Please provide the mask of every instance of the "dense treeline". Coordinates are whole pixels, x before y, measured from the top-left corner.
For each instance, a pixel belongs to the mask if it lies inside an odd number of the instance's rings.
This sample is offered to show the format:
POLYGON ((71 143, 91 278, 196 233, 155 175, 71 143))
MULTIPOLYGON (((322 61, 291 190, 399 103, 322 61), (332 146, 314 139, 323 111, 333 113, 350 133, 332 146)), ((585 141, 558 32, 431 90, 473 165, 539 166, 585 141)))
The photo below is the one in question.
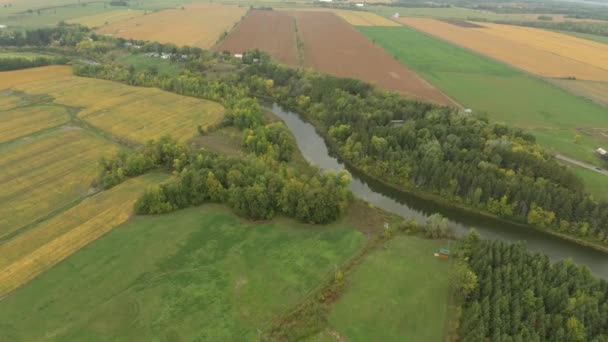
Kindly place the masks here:
MULTIPOLYGON (((181 94, 220 101, 231 111, 238 113, 234 106, 250 103, 253 96, 271 99, 286 108, 299 113, 314 124, 333 150, 348 163, 377 178, 405 190, 430 192, 439 195, 453 203, 496 215, 596 241, 608 242, 608 203, 597 200, 583 191, 583 185, 577 177, 540 148, 531 134, 501 123, 491 123, 485 116, 463 114, 454 109, 409 100, 392 93, 376 91, 372 86, 356 80, 337 78, 283 67, 264 61, 247 66, 240 65, 228 73, 208 72, 213 61, 207 60, 197 63, 192 60, 182 74, 176 77, 154 75, 144 71, 136 72, 128 68, 113 64, 75 66, 77 75, 103 78, 143 86, 153 86, 181 94)), ((248 144, 249 151, 256 151, 252 144, 248 144)))
POLYGON ((242 74, 240 84, 247 84, 251 92, 271 97, 285 107, 302 114, 316 126, 330 145, 344 160, 367 173, 394 185, 412 190, 417 189, 438 194, 452 202, 485 211, 502 217, 519 220, 543 228, 552 228, 563 232, 608 242, 608 203, 598 201, 584 192, 580 180, 537 145, 533 136, 521 130, 499 123, 490 123, 486 117, 461 114, 457 110, 410 101, 393 94, 374 91, 370 86, 357 81, 309 74, 270 64, 259 64, 248 67, 242 74), (273 81, 273 88, 264 87, 259 80, 269 79, 273 81))
POLYGON ((462 310, 460 337, 464 341, 608 341, 608 283, 592 276, 588 269, 577 266, 570 261, 560 261, 552 265, 546 255, 528 253, 523 244, 508 244, 496 241, 481 241, 472 234, 465 242, 465 255, 469 267, 477 277, 477 286, 467 293, 462 310))
POLYGON ((328 223, 340 217, 347 206, 351 196, 347 187, 350 180, 345 172, 339 173, 301 172, 274 159, 272 154, 262 158, 254 157, 241 158, 225 157, 203 150, 192 152, 183 144, 176 141, 169 137, 164 137, 157 141, 150 141, 135 152, 122 151, 115 158, 101 160, 102 171, 97 184, 105 188, 113 186, 130 177, 158 168, 174 172, 175 179, 165 184, 149 189, 138 200, 135 205, 136 212, 140 214, 159 214, 190 206, 213 202, 226 204, 245 217, 256 219, 268 219, 278 215, 284 215, 309 223, 328 223))
POLYGON ((32 58, 16 57, 4 58, 0 57, 0 71, 18 70, 21 69, 51 65, 64 65, 70 61, 67 57, 60 56, 56 57, 38 57, 32 58))

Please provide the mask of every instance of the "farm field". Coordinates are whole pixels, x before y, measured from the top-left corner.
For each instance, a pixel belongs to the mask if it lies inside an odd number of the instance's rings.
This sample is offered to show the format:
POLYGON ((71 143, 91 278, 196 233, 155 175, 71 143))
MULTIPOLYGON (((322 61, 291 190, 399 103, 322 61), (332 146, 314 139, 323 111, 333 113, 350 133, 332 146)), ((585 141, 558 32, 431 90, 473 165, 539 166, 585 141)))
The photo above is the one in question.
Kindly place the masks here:
POLYGON ((442 104, 454 105, 453 101, 434 87, 409 70, 347 23, 331 13, 324 12, 292 11, 293 15, 296 19, 298 29, 298 33, 303 45, 303 54, 305 66, 324 72, 338 76, 355 78, 372 83, 382 88, 397 91, 407 96, 423 99, 442 104))
POLYGON ((553 149, 565 155, 594 163, 593 150, 606 144, 606 140, 597 134, 585 133, 590 129, 607 129, 606 110, 602 107, 507 66, 407 27, 359 27, 367 36, 440 89, 465 106, 472 108, 476 112, 488 113, 490 119, 509 123, 531 131, 537 136, 544 147, 553 149), (575 135, 582 133, 584 140, 580 145, 573 144, 575 135))
POLYGON ((479 24, 484 27, 466 27, 432 19, 420 18, 402 18, 398 20, 404 24, 437 37, 459 45, 516 67, 541 76, 553 78, 567 78, 572 77, 583 80, 608 81, 608 46, 582 39, 548 31, 525 27, 485 23, 479 24))
POLYGON ((16 233, 21 228, 44 218, 48 215, 70 205, 87 194, 98 171, 97 163, 102 156, 114 153, 115 147, 87 131, 74 127, 62 127, 41 135, 0 145, 0 203, 4 203, 0 208, 0 240, 16 233))
POLYGON ((385 17, 390 17, 395 13, 399 13, 401 17, 418 17, 435 18, 452 19, 469 20, 482 19, 490 21, 508 21, 512 22, 531 21, 538 21, 538 16, 551 16, 553 22, 572 21, 572 22, 585 21, 595 21, 590 19, 567 18, 561 14, 522 13, 500 13, 484 10, 459 7, 432 8, 430 7, 397 7, 377 5, 370 5, 366 9, 385 17))
POLYGON ((347 280, 348 286, 331 311, 328 322, 346 341, 443 341, 447 317, 448 297, 448 276, 449 262, 434 257, 433 253, 443 246, 440 242, 411 237, 398 236, 387 243, 387 247, 371 253, 347 280))
MULTIPOLYGON (((151 139, 156 139, 166 134, 170 134, 179 139, 186 140, 198 134, 197 126, 207 127, 216 123, 222 119, 224 111, 222 106, 214 102, 178 95, 152 88, 135 87, 103 80, 78 77, 70 75, 36 82, 34 77, 30 77, 31 82, 13 88, 31 95, 48 95, 54 98, 55 103, 67 106, 82 108, 78 113, 78 117, 95 127, 127 141, 143 143, 151 139)), ((43 68, 39 68, 39 72, 46 77, 43 68)))
POLYGON ((131 216, 134 203, 140 193, 148 186, 158 183, 167 177, 159 174, 149 174, 137 178, 131 179, 111 189, 88 198, 71 208, 41 223, 12 239, 0 244, 0 298, 18 288, 45 271, 125 221, 131 216))
POLYGON ((608 44, 608 37, 606 36, 582 33, 569 31, 562 31, 556 30, 553 32, 557 32, 563 34, 569 35, 583 39, 594 41, 599 43, 608 44))
POLYGON ((8 108, 3 108, 3 101, 0 99, 0 144, 46 129, 59 126, 70 121, 70 112, 65 107, 44 105, 20 107, 10 109, 8 108))
POLYGON ((582 80, 554 80, 553 82, 559 86, 567 90, 572 93, 589 99, 595 102, 604 106, 608 107, 608 82, 580 81, 582 80))
MULTIPOLYGON (((95 15, 101 12, 106 12, 112 10, 112 8, 106 8, 103 3, 97 2, 88 3, 84 6, 76 1, 70 0, 69 3, 58 5, 60 7, 54 7, 50 4, 45 5, 43 1, 40 1, 30 7, 19 5, 20 1, 12 1, 14 6, 7 8, 0 6, 0 24, 7 25, 12 28, 28 29, 45 28, 53 27, 62 21, 85 16, 95 15), (34 8, 32 13, 25 12, 32 8, 34 8)), ((37 2, 31 2, 32 4, 37 2)))
POLYGON ((305 8, 289 9, 292 10, 305 11, 324 12, 328 12, 333 13, 346 21, 350 24, 354 26, 399 26, 399 24, 389 19, 372 12, 364 11, 358 11, 335 9, 328 9, 315 7, 313 8, 305 8))
POLYGON ((8 52, 0 51, 0 59, 9 58, 26 58, 31 60, 32 59, 39 57, 51 57, 52 55, 40 53, 28 52, 8 52))
POLYGON ((260 11, 256 10, 249 13, 230 35, 214 48, 217 51, 229 51, 232 53, 242 53, 249 50, 258 49, 267 53, 279 62, 292 66, 298 65, 298 55, 295 28, 295 20, 288 12, 280 11, 260 11))
POLYGON ((97 30, 98 34, 106 34, 126 38, 156 41, 163 43, 173 43, 179 46, 184 45, 206 48, 210 48, 219 40, 220 36, 231 29, 245 14, 247 10, 245 7, 230 6, 215 4, 196 3, 183 6, 185 9, 169 9, 134 18, 115 22, 97 30))
POLYGON ((144 15, 145 11, 143 10, 137 10, 127 9, 125 10, 116 10, 85 16, 72 19, 68 20, 67 23, 74 24, 78 24, 94 28, 101 27, 114 22, 129 19, 140 16, 144 15))
POLYGON ((48 66, 46 67, 34 68, 12 71, 0 72, 0 90, 5 90, 17 86, 37 81, 51 80, 73 75, 71 68, 64 66, 48 66))
POLYGON ((271 319, 291 307, 339 264, 361 247, 365 239, 361 233, 338 224, 319 230, 284 219, 262 224, 248 224, 219 206, 204 206, 159 216, 137 217, 114 229, 43 274, 2 301, 0 340, 33 340, 48 339, 51 331, 55 340, 104 340, 123 341, 159 339, 228 341, 233 340, 255 340, 259 329, 264 329, 271 319))

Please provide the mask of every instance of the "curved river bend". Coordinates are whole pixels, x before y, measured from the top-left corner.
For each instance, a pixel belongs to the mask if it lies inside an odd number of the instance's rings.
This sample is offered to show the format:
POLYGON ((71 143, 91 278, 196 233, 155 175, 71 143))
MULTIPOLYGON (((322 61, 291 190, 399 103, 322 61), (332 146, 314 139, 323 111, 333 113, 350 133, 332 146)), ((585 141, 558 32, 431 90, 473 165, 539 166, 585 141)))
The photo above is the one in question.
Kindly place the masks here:
POLYGON ((484 238, 501 240, 510 242, 525 241, 530 251, 546 253, 553 261, 570 258, 577 264, 585 265, 597 276, 608 279, 608 254, 585 247, 530 228, 506 222, 461 210, 445 207, 434 202, 409 195, 391 188, 347 167, 336 158, 330 156, 325 142, 312 125, 302 120, 297 114, 285 111, 277 105, 273 105, 269 110, 283 120, 294 136, 302 154, 308 162, 326 170, 348 170, 353 179, 350 185, 350 189, 354 195, 384 210, 406 217, 422 221, 429 215, 438 212, 449 219, 451 229, 461 236, 465 234, 470 227, 474 227, 484 238))

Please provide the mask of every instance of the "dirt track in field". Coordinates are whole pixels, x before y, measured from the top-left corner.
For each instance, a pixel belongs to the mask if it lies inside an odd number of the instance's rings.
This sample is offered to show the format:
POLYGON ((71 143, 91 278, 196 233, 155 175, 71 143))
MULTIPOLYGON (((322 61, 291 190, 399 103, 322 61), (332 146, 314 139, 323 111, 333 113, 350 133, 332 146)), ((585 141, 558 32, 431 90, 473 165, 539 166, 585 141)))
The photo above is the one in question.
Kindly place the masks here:
POLYGON ((343 20, 331 13, 322 12, 295 11, 290 14, 296 18, 298 34, 303 44, 304 65, 320 71, 342 77, 356 78, 376 85, 384 89, 393 90, 414 98, 428 100, 436 103, 455 106, 455 102, 411 71, 343 20))
POLYGON ((240 53, 254 49, 258 49, 267 53, 280 62, 292 66, 298 65, 298 60, 294 19, 287 12, 277 11, 252 11, 245 18, 229 36, 213 49, 217 51, 229 51, 232 53, 240 53))

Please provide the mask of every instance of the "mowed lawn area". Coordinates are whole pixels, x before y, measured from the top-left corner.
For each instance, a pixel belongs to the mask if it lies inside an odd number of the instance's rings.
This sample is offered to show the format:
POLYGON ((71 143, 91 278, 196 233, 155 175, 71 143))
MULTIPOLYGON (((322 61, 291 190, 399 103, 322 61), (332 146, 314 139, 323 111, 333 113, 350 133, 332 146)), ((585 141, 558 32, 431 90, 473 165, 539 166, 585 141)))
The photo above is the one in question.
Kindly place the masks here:
POLYGON ((136 217, 95 241, 0 302, 0 341, 109 341, 253 341, 257 336, 257 329, 263 329, 272 318, 290 308, 340 264, 362 247, 365 241, 362 233, 341 225, 321 226, 301 225, 287 219, 257 224, 240 219, 220 206, 209 205, 160 216, 136 217))
POLYGON ((471 108, 476 112, 486 112, 490 119, 509 123, 542 135, 542 143, 545 147, 574 158, 591 162, 596 162, 593 152, 599 146, 608 145, 608 139, 602 135, 587 133, 592 129, 608 130, 607 110, 600 106, 505 65, 407 27, 357 27, 366 35, 420 75, 465 106, 471 108), (584 136, 583 143, 576 148, 569 147, 578 133, 584 136))
POLYGON ((330 313, 329 322, 332 328, 348 341, 443 341, 447 317, 448 299, 448 274, 449 262, 434 257, 433 253, 442 246, 441 242, 411 237, 399 236, 389 242, 386 247, 370 254, 347 281, 349 285, 330 313))

